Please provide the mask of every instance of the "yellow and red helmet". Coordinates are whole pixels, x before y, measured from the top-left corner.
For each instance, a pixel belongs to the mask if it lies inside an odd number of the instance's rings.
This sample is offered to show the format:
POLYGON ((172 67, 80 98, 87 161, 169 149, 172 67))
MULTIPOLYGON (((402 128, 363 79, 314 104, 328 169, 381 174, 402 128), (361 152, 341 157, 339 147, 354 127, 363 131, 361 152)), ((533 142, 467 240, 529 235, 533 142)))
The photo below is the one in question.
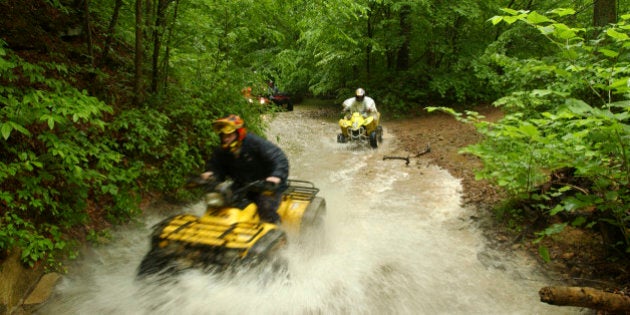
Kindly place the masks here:
POLYGON ((219 134, 230 134, 244 127, 244 121, 237 115, 232 114, 225 117, 220 118, 216 120, 212 123, 213 130, 219 134))
POLYGON ((238 133, 238 137, 234 143, 227 145, 231 148, 235 149, 240 146, 240 144, 245 137, 246 133, 245 123, 243 119, 237 115, 232 114, 218 119, 213 122, 212 125, 213 130, 220 135, 221 134, 230 134, 236 132, 238 133))

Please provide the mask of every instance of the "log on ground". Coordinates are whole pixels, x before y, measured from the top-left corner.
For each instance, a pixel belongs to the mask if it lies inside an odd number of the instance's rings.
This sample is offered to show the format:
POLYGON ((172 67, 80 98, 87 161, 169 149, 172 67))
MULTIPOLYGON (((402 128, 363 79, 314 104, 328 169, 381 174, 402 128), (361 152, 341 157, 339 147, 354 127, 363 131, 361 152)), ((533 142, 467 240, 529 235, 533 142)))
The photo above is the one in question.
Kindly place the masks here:
POLYGON ((553 286, 540 289, 539 294, 541 301, 552 305, 563 306, 569 306, 584 307, 592 309, 613 312, 630 312, 630 297, 622 294, 608 292, 588 287, 573 287, 553 286))

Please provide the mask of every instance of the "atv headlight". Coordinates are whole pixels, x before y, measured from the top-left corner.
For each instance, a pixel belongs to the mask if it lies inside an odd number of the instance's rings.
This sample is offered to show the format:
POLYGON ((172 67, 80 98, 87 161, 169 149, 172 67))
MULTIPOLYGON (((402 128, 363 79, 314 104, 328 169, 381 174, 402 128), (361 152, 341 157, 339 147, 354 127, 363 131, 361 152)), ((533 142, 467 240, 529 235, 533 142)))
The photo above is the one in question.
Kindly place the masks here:
POLYGON ((212 192, 205 195, 205 201, 207 206, 210 207, 216 208, 224 206, 225 202, 223 197, 220 193, 216 192, 212 192))

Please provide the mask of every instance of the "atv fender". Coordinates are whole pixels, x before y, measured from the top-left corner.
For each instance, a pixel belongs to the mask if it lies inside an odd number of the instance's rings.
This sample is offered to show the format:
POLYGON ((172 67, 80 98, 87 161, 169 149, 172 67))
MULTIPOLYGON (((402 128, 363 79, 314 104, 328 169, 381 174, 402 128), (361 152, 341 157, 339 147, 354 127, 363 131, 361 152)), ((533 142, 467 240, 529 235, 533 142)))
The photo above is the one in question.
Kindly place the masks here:
POLYGON ((324 217, 326 214, 326 203, 324 198, 320 197, 315 197, 308 206, 304 212, 301 224, 302 228, 306 229, 315 228, 319 227, 323 222, 324 217))
POLYGON ((287 239, 286 234, 284 231, 277 229, 272 229, 265 235, 258 240, 251 248, 248 252, 247 257, 263 258, 270 256, 270 254, 274 252, 286 244, 287 239))

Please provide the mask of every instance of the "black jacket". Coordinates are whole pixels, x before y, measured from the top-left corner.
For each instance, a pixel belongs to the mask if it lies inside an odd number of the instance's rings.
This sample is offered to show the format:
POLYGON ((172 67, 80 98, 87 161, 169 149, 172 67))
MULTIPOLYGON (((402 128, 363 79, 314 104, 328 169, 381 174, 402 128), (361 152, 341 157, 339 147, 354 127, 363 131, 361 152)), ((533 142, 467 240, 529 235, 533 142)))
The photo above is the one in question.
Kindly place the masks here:
POLYGON ((236 188, 256 180, 263 180, 271 175, 281 179, 279 191, 284 191, 287 187, 287 180, 289 173, 289 164, 288 159, 282 150, 277 146, 271 142, 256 135, 248 133, 243 140, 238 158, 232 153, 219 147, 215 149, 210 160, 206 163, 206 170, 212 171, 216 179, 222 181, 229 177, 235 181, 236 188))

